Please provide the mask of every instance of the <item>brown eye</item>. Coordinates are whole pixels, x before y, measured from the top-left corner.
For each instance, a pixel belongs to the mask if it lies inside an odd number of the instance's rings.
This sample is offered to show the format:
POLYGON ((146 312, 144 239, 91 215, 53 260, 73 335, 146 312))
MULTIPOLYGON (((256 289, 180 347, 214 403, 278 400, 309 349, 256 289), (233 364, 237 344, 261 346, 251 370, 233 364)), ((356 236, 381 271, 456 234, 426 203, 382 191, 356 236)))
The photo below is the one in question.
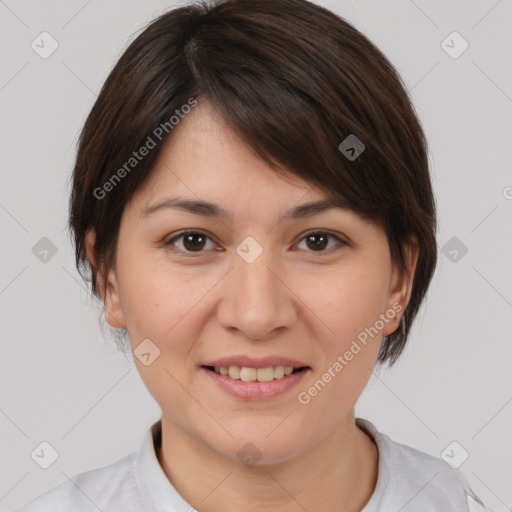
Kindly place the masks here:
POLYGON ((329 237, 324 234, 311 234, 306 237, 306 242, 309 248, 316 250, 322 250, 326 248, 328 244, 328 239, 329 237))
POLYGON ((205 235, 194 233, 184 235, 183 240, 183 244, 186 249, 192 251, 200 250, 204 247, 206 238, 205 235))
POLYGON ((337 241, 339 245, 346 245, 346 243, 337 236, 333 234, 326 232, 318 231, 307 234, 301 241, 304 240, 308 249, 314 252, 328 252, 325 250, 329 244, 329 241, 332 239, 337 241))
POLYGON ((182 252, 197 253, 201 253, 207 244, 208 239, 211 243, 210 237, 200 232, 190 231, 179 234, 164 244, 167 246, 175 246, 177 250, 182 252), (182 239, 181 248, 175 245, 176 242, 182 239))

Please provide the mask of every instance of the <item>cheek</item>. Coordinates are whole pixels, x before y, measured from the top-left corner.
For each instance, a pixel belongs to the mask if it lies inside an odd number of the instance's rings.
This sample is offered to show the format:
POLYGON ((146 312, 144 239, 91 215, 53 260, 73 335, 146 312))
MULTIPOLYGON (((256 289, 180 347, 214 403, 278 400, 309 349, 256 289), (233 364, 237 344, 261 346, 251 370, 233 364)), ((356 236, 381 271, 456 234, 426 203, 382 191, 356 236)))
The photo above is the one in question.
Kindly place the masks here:
POLYGON ((119 260, 120 303, 127 322, 128 332, 137 337, 143 336, 163 341, 179 328, 179 323, 182 318, 186 324, 195 304, 199 302, 207 284, 204 277, 174 268, 170 263, 160 258, 156 261, 150 257, 134 253, 119 260))
POLYGON ((185 273, 178 272, 169 265, 134 258, 124 258, 120 267, 120 298, 126 321, 131 348, 134 353, 134 361, 145 386, 158 404, 166 411, 179 404, 180 410, 186 411, 191 405, 179 383, 185 381, 184 373, 188 362, 188 354, 198 336, 199 317, 200 307, 196 307, 208 286, 204 277, 193 277, 185 273), (150 364, 146 365, 136 356, 143 351, 137 347, 148 339, 155 344, 144 350, 152 353, 150 364))
POLYGON ((381 342, 381 335, 370 330, 379 318, 386 297, 387 287, 386 275, 383 268, 375 264, 364 266, 353 266, 341 269, 334 275, 327 276, 313 284, 311 279, 304 281, 300 293, 308 307, 316 314, 318 329, 315 337, 322 346, 322 365, 307 385, 312 387, 304 389, 311 397, 311 403, 318 408, 318 413, 330 404, 335 403, 337 412, 333 421, 338 421, 354 404, 368 381, 377 358, 381 342))
POLYGON ((306 305, 318 316, 320 323, 326 327, 325 331, 327 335, 322 336, 330 350, 343 351, 350 347, 350 342, 358 336, 364 329, 374 325, 380 314, 386 299, 387 285, 384 272, 378 267, 354 265, 350 267, 342 268, 338 272, 327 275, 320 279, 318 277, 304 280, 301 288, 300 295, 306 305))

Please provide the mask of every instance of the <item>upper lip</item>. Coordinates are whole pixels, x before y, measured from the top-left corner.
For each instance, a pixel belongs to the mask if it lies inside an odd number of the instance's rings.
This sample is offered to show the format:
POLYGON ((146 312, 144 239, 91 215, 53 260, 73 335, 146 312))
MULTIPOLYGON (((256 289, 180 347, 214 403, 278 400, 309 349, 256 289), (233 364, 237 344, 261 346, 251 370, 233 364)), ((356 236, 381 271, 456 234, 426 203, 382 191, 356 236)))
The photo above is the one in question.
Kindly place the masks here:
POLYGON ((309 366, 304 363, 290 358, 277 356, 269 356, 261 358, 257 358, 244 355, 235 356, 225 357, 207 362, 203 366, 225 367, 234 366, 256 368, 260 368, 280 366, 299 368, 309 366))

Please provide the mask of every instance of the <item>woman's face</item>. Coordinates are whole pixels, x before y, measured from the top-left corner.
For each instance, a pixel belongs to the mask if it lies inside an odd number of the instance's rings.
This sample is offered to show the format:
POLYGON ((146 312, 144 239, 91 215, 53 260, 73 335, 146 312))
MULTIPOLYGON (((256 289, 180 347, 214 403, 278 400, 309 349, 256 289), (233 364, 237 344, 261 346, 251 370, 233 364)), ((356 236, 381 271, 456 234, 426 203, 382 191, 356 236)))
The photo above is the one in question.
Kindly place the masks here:
POLYGON ((409 299, 410 283, 392 267, 385 231, 352 212, 339 209, 303 210, 301 215, 287 214, 307 203, 325 200, 326 196, 297 177, 285 181, 234 136, 207 103, 202 103, 174 129, 173 138, 167 143, 149 179, 126 206, 121 221, 115 267, 110 273, 106 299, 107 319, 114 327, 126 327, 141 378, 162 409, 163 418, 220 454, 235 460, 243 456, 248 440, 255 446, 261 463, 285 461, 317 445, 336 430, 350 426, 354 405, 374 368, 382 336, 394 332, 399 324, 397 318, 409 299), (245 378, 262 380, 248 382, 237 379, 237 368, 228 370, 232 377, 204 368, 215 363, 225 367, 248 367, 240 372, 245 378), (260 367, 308 367, 300 372, 282 377, 284 369, 256 371, 260 367), (172 207, 170 199, 189 202, 187 207, 172 207))

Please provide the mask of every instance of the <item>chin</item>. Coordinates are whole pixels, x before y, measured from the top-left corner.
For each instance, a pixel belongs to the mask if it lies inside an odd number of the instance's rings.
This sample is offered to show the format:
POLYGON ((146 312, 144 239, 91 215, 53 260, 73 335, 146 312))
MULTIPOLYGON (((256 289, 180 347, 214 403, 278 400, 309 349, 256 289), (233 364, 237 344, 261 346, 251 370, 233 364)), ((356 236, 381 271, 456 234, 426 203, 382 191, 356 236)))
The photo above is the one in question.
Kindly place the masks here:
POLYGON ((211 448, 221 456, 243 464, 248 467, 280 464, 290 460, 309 448, 306 440, 302 440, 296 432, 292 433, 284 429, 277 435, 277 429, 272 432, 279 423, 273 422, 272 428, 251 428, 243 429, 243 433, 227 428, 234 438, 227 435, 213 439, 204 439, 211 448))

